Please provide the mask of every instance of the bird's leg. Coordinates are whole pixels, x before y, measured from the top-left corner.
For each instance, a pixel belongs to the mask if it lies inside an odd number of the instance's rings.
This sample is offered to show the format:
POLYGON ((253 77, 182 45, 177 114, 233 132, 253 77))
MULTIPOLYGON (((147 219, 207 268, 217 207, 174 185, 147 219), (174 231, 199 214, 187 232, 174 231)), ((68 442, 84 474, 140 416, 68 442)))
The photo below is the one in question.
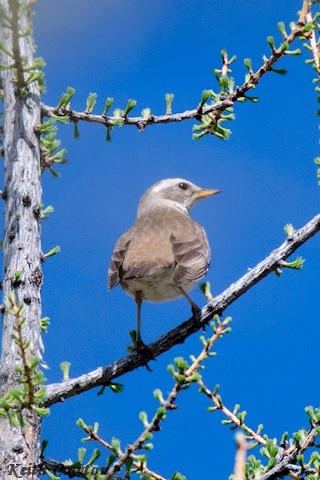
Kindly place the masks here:
POLYGON ((145 365, 148 371, 152 371, 147 362, 150 360, 155 360, 155 359, 152 354, 148 347, 146 346, 142 340, 141 335, 141 307, 143 299, 142 292, 140 291, 136 291, 135 294, 135 299, 137 307, 137 338, 136 345, 134 346, 139 352, 144 354, 147 358, 145 365))
MULTIPOLYGON (((199 313, 201 312, 201 308, 196 305, 190 297, 181 286, 176 286, 177 290, 183 295, 191 306, 193 316, 196 321, 200 320, 199 319, 199 313)), ((205 329, 205 325, 201 325, 203 329, 205 329)))
POLYGON ((136 291, 135 294, 135 300, 137 307, 137 344, 138 348, 143 345, 143 342, 141 338, 141 314, 142 296, 142 292, 140 291, 136 291))

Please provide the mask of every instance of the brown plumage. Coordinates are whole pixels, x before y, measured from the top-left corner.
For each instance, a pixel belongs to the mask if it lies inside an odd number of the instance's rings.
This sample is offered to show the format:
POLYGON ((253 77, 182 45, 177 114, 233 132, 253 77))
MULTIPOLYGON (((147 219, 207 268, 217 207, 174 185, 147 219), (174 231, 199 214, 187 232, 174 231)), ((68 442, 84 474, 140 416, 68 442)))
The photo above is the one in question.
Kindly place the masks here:
POLYGON ((127 294, 134 298, 138 306, 138 344, 141 343, 140 328, 140 309, 142 301, 161 302, 178 298, 185 296, 195 309, 195 306, 187 294, 208 271, 210 259, 210 248, 205 230, 197 222, 190 218, 189 211, 198 200, 217 193, 221 190, 204 190, 183 179, 168 179, 159 182, 148 189, 140 201, 135 224, 120 237, 114 249, 109 266, 108 285, 110 290, 119 283, 127 294))

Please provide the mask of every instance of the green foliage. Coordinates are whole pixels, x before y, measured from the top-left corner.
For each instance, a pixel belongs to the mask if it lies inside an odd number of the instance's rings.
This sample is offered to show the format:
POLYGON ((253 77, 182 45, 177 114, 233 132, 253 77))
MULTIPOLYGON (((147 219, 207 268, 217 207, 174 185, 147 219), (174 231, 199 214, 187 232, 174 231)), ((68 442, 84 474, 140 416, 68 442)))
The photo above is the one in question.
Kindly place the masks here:
MULTIPOLYGON (((23 303, 17 305, 14 293, 8 294, 8 301, 10 306, 5 309, 10 314, 14 316, 15 320, 15 324, 13 328, 12 340, 16 344, 21 362, 15 366, 15 371, 18 375, 17 382, 19 386, 8 391, 0 398, 0 415, 8 420, 13 427, 19 426, 24 427, 26 426, 23 410, 27 409, 34 412, 42 417, 49 414, 49 409, 39 406, 43 401, 45 397, 45 388, 42 386, 46 380, 39 368, 40 359, 30 353, 30 340, 25 340, 23 332, 26 323, 26 319, 23 315, 23 303)), ((20 279, 19 272, 16 273, 20 279)))
POLYGON ((186 477, 184 476, 179 472, 174 472, 173 476, 169 479, 172 480, 186 480, 186 477))
POLYGON ((46 259, 59 253, 61 250, 60 246, 55 246, 57 247, 52 248, 50 251, 43 255, 44 258, 46 259))
POLYGON ((50 324, 50 318, 48 317, 43 317, 42 319, 41 317, 40 324, 41 324, 40 327, 42 332, 47 333, 48 333, 48 327, 50 324))
POLYGON ((292 236, 294 234, 295 230, 295 229, 292 224, 288 224, 290 223, 286 224, 284 228, 284 232, 289 236, 292 236))
POLYGON ((144 108, 141 112, 141 116, 144 118, 148 118, 151 114, 151 110, 148 106, 147 108, 144 108))
POLYGON ((102 115, 105 116, 107 115, 110 108, 114 100, 114 98, 108 97, 107 98, 105 102, 105 105, 104 110, 102 115))
POLYGON ((174 94, 170 93, 168 93, 165 95, 166 109, 166 115, 171 115, 172 113, 172 106, 174 98, 174 94))
POLYGON ((73 97, 75 93, 75 89, 71 87, 67 87, 66 92, 62 94, 62 95, 56 108, 57 110, 63 107, 64 108, 69 110, 70 108, 70 101, 72 97, 73 97))
POLYGON ((71 363, 67 361, 65 361, 60 363, 60 368, 63 374, 63 381, 65 381, 69 380, 69 375, 70 371, 71 363))
POLYGON ((123 116, 127 116, 130 111, 136 106, 137 102, 136 100, 130 99, 129 99, 126 106, 124 111, 123 112, 123 116))
POLYGON ((94 107, 96 103, 97 95, 96 93, 91 93, 93 92, 89 93, 86 103, 86 106, 85 113, 89 114, 92 113, 94 107))

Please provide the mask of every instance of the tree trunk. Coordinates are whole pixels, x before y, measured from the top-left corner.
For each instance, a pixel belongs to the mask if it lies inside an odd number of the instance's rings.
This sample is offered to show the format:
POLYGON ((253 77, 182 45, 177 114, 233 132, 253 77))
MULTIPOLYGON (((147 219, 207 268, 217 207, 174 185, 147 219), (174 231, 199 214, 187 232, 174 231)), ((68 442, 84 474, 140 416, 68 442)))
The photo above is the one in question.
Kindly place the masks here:
MULTIPOLYGON (((37 81, 28 85, 26 95, 21 95, 21 82, 28 75, 19 68, 2 71, 2 83, 4 95, 4 167, 5 177, 3 195, 5 206, 3 258, 3 306, 8 307, 8 293, 14 292, 17 303, 23 303, 23 315, 27 318, 23 331, 26 340, 30 340, 30 353, 38 356, 41 345, 40 331, 42 270, 41 265, 40 224, 39 207, 41 203, 40 162, 39 140, 35 132, 35 126, 40 123, 40 106, 39 91, 37 81), (20 279, 15 280, 15 272, 21 272, 20 279)), ((30 467, 39 463, 39 451, 40 421, 37 415, 28 410, 24 413, 28 425, 24 428, 13 428, 6 419, 0 417, 0 479, 12 478, 12 466, 10 476, 10 464, 18 465, 15 471, 19 474, 26 473, 21 478, 36 479, 38 474, 31 472, 30 467), (30 470, 21 470, 28 466, 30 470)), ((30 35, 19 37, 18 31, 25 32, 29 25, 29 8, 19 17, 19 4, 29 3, 24 0, 0 0, 0 4, 12 22, 12 28, 1 28, 2 41, 14 52, 14 60, 2 52, 1 64, 11 65, 14 61, 16 67, 23 57, 28 57, 28 65, 32 65, 34 61, 32 41, 30 35)), ((15 321, 14 316, 4 310, 3 315, 2 350, 0 373, 0 388, 2 394, 17 385, 17 375, 13 367, 21 362, 18 352, 18 348, 11 338, 15 321)))

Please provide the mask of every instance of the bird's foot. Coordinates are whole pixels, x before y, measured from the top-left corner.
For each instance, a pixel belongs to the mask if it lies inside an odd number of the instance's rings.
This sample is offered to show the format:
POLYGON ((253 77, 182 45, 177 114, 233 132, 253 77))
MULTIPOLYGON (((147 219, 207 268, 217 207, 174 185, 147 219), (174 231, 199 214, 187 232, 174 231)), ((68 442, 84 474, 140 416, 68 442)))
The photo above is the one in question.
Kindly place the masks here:
POLYGON ((199 308, 194 302, 192 305, 192 311, 193 317, 199 327, 200 325, 204 334, 206 331, 206 325, 201 322, 201 308, 199 308))
POLYGON ((129 332, 132 340, 132 346, 128 346, 127 349, 128 353, 137 352, 141 354, 146 360, 145 365, 148 371, 152 371, 148 364, 148 363, 151 359, 155 361, 156 359, 153 354, 149 348, 143 341, 141 338, 137 338, 137 332, 134 330, 129 332))

